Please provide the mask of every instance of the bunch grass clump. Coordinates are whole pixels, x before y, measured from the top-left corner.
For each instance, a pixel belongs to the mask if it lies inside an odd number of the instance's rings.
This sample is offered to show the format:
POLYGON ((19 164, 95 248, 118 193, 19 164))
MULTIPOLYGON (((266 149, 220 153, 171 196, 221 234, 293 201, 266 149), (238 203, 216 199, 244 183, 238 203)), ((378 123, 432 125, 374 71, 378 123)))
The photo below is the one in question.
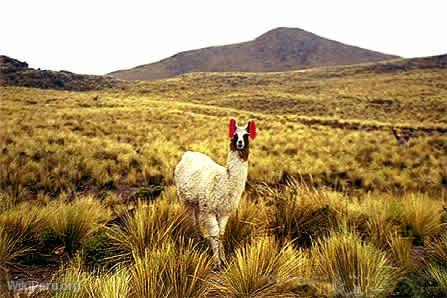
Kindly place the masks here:
POLYGON ((52 297, 65 298, 72 298, 89 297, 89 293, 91 292, 91 286, 93 285, 95 278, 94 274, 85 270, 84 265, 83 259, 82 255, 78 253, 72 257, 68 263, 63 265, 59 269, 53 277, 50 284, 55 286, 51 289, 50 290, 52 297), (62 286, 65 288, 57 288, 56 286, 62 286))
POLYGON ((439 290, 445 295, 447 295, 447 268, 444 267, 439 265, 433 264, 428 264, 421 272, 426 276, 434 280, 439 290))
POLYGON ((0 213, 0 226, 1 226, 12 235, 24 242, 28 242, 28 244, 32 244, 32 242, 38 241, 41 234, 45 226, 45 218, 46 214, 42 211, 42 207, 38 205, 25 202, 7 209, 0 213))
POLYGON ((411 254, 413 246, 411 238, 404 237, 396 233, 389 235, 388 240, 389 249, 390 251, 392 260, 395 262, 395 266, 399 268, 403 273, 410 273, 416 271, 418 265, 418 262, 413 259, 411 254))
POLYGON ((14 237, 7 232, 4 227, 0 226, 0 275, 5 273, 8 266, 10 266, 12 262, 16 257, 20 256, 29 251, 29 249, 21 246, 21 238, 14 237))
POLYGON ((423 194, 414 193, 403 196, 401 200, 402 211, 400 218, 404 229, 409 229, 406 231, 411 236, 415 237, 416 242, 420 244, 429 243, 434 239, 435 239, 439 236, 442 229, 442 223, 441 219, 444 205, 442 201, 432 199, 423 194))
POLYGON ((339 206, 343 199, 341 196, 336 196, 340 203, 332 198, 333 194, 326 191, 320 191, 295 181, 291 181, 281 189, 274 189, 267 186, 265 194, 267 201, 271 204, 269 226, 273 233, 283 242, 292 241, 297 247, 310 247, 315 240, 328 234, 330 230, 338 225, 339 215, 339 206))
POLYGON ((75 198, 72 202, 67 202, 63 200, 59 200, 46 206, 42 211, 46 214, 47 225, 46 230, 50 233, 64 246, 66 251, 70 254, 74 253, 78 249, 82 243, 100 229, 105 222, 110 219, 111 214, 109 210, 102 205, 100 201, 91 196, 75 198))
POLYGON ((209 292, 210 288, 207 282, 213 265, 212 260, 206 252, 197 249, 191 241, 182 241, 183 245, 178 246, 172 241, 165 241, 159 247, 145 250, 143 255, 134 255, 134 264, 130 270, 130 287, 136 297, 205 297, 209 292))
POLYGON ((264 236, 255 240, 251 243, 243 246, 237 250, 232 260, 227 264, 227 268, 213 280, 213 286, 214 290, 219 296, 232 297, 255 297, 278 296, 290 295, 295 287, 297 287, 303 280, 303 273, 306 272, 307 261, 304 253, 295 249, 290 245, 280 248, 278 244, 273 237, 268 236, 264 236))
POLYGON ((337 233, 333 232, 326 239, 319 239, 315 245, 311 250, 311 256, 314 268, 314 273, 322 278, 322 283, 316 285, 323 295, 363 296, 386 297, 392 293, 400 278, 399 272, 394 268, 384 253, 371 244, 365 243, 356 235, 345 231, 337 233))
POLYGON ((118 268, 114 271, 105 273, 101 275, 97 275, 93 278, 93 282, 90 283, 90 297, 100 298, 119 297, 128 297, 131 292, 130 285, 130 274, 128 270, 124 268, 118 268))
POLYGON ((257 202, 250 201, 247 196, 243 196, 241 200, 238 208, 230 217, 227 223, 223 240, 225 247, 226 254, 231 254, 239 247, 249 243, 258 235, 263 234, 268 230, 268 208, 263 201, 257 202))
POLYGON ((107 233, 112 243, 112 247, 116 252, 114 259, 122 261, 130 261, 136 257, 144 257, 148 248, 155 248, 167 241, 179 238, 182 234, 182 222, 185 218, 185 213, 179 204, 171 204, 167 199, 162 199, 150 204, 139 203, 132 212, 126 212, 123 216, 122 225, 114 225, 107 229, 107 233))

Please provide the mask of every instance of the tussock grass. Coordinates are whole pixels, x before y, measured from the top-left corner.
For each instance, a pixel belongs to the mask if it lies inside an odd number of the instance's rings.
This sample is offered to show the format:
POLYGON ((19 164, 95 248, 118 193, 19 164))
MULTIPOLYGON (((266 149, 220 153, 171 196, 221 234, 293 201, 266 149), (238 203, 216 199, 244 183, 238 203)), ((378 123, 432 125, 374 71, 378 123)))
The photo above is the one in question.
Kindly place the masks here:
POLYGON ((0 273, 5 272, 7 268, 15 258, 22 255, 28 251, 28 249, 24 247, 21 247, 21 238, 15 237, 7 233, 5 229, 0 225, 0 273))
POLYGON ((424 259, 424 264, 418 269, 418 273, 426 277, 430 280, 434 282, 441 292, 445 295, 447 295, 447 236, 445 233, 441 238, 434 242, 430 244, 430 254, 429 258, 424 259))
POLYGON ((173 239, 173 236, 181 236, 181 223, 185 217, 182 207, 178 204, 172 204, 167 200, 160 200, 150 204, 139 203, 135 208, 132 215, 129 211, 123 217, 123 222, 122 226, 115 225, 107 229, 107 233, 112 242, 112 245, 116 251, 115 258, 119 260, 125 260, 129 261, 136 257, 142 257, 146 254, 146 250, 150 248, 155 248, 167 241, 173 239))
POLYGON ((202 251, 195 249, 191 241, 184 242, 183 245, 177 247, 173 241, 164 241, 160 248, 146 249, 143 255, 134 255, 135 264, 130 271, 130 287, 136 297, 203 297, 207 295, 209 291, 209 286, 206 281, 211 273, 212 261, 208 254, 202 251))
POLYGON ((317 289, 324 295, 360 296, 387 297, 394 289, 399 280, 399 274, 391 265, 385 254, 372 245, 362 242, 359 237, 354 234, 347 232, 333 233, 328 237, 324 239, 320 239, 312 249, 311 252, 315 273, 322 281, 321 285, 317 285, 317 289))
POLYGON ((447 295, 447 268, 432 264, 429 264, 425 269, 424 273, 429 277, 433 279, 436 282, 437 286, 441 292, 445 295, 447 295))
POLYGON ((223 241, 225 248, 227 254, 232 254, 239 247, 249 243, 257 236, 266 232, 268 228, 268 209, 263 201, 257 202, 253 202, 245 196, 241 200, 238 210, 230 217, 227 224, 223 241))
MULTIPOLYGON (((36 193, 45 193, 53 197, 63 192, 107 191, 124 192, 130 188, 172 183, 172 172, 178 159, 185 150, 199 150, 211 155, 217 162, 224 163, 227 150, 227 142, 224 124, 230 115, 242 118, 256 118, 263 132, 252 147, 250 163, 250 180, 255 183, 277 184, 285 176, 312 176, 314 185, 350 191, 425 191, 437 193, 442 192, 446 174, 444 167, 446 137, 436 133, 430 135, 423 133, 412 138, 409 148, 402 148, 397 143, 388 127, 398 125, 398 120, 387 115, 388 123, 382 123, 378 130, 365 130, 373 124, 364 117, 370 110, 366 109, 353 119, 326 116, 316 123, 303 121, 301 116, 262 112, 255 113, 226 107, 211 106, 204 100, 193 103, 176 99, 185 97, 175 84, 165 89, 166 95, 150 95, 132 94, 132 90, 116 92, 103 91, 102 101, 93 103, 91 108, 80 107, 84 102, 91 100, 91 94, 21 88, 2 88, 2 100, 8 108, 8 113, 2 113, 3 128, 0 134, 0 162, 4 165, 0 170, 0 190, 10 194, 17 202, 36 193), (343 129, 348 119, 357 122, 357 129, 343 129), (37 104, 30 107, 25 103, 30 97, 36 98, 37 104), (337 118, 341 124, 334 127, 325 125, 337 118), (208 132, 216 132, 211 138, 208 132), (361 124, 366 121, 365 129, 361 124)), ((439 122, 439 116, 437 121, 406 123, 405 128, 428 128, 439 122)), ((320 106, 328 104, 324 101, 310 110, 315 111, 324 111, 320 106)), ((293 106, 302 107, 302 102, 296 98, 293 106)), ((422 114, 428 119, 433 115, 424 110, 422 114)), ((313 106, 315 101, 305 101, 313 106)), ((198 86, 187 86, 199 90, 198 86)), ((316 116, 304 114, 312 119, 316 116)), ((337 100, 337 105, 344 100, 337 100)))
POLYGON ((45 226, 45 215, 40 206, 36 206, 28 203, 24 203, 3 211, 0 215, 0 227, 2 227, 17 239, 19 239, 23 242, 28 242, 28 244, 38 240, 45 226))
POLYGON ((58 241, 64 245, 66 251, 71 254, 87 239, 95 233, 101 226, 101 224, 109 220, 111 215, 109 210, 104 207, 99 201, 89 195, 88 197, 80 197, 71 202, 66 202, 62 200, 57 201, 46 206, 42 211, 46 213, 47 226, 46 230, 54 236, 58 241))
POLYGON ((237 250, 234 257, 224 272, 216 276, 212 282, 214 290, 219 296, 232 297, 255 297, 278 296, 291 295, 293 288, 297 286, 303 279, 302 273, 305 272, 307 262, 304 255, 301 251, 295 250, 290 244, 280 249, 278 244, 273 237, 268 237, 259 238, 237 250))
POLYGON ((447 267, 447 236, 445 233, 440 239, 430 245, 430 246, 432 250, 432 256, 435 261, 440 264, 445 264, 447 267))
POLYGON ((404 228, 408 228, 408 232, 411 236, 416 237, 420 243, 429 242, 440 234, 442 227, 441 217, 442 215, 444 205, 442 201, 430 199, 423 195, 419 194, 410 194, 402 197, 402 212, 401 217, 404 228))
POLYGON ((128 297, 131 291, 129 286, 130 278, 130 273, 125 269, 118 269, 114 272, 110 272, 99 276, 96 276, 91 284, 90 295, 92 297, 98 298, 121 297, 128 297))
POLYGON ((94 276, 92 273, 85 271, 83 267, 82 257, 79 253, 72 258, 68 264, 60 268, 58 272, 54 276, 51 282, 53 284, 60 285, 66 287, 63 289, 54 289, 51 294, 53 297, 64 298, 72 298, 89 297, 90 287, 94 281, 94 276))
POLYGON ((81 281, 81 293, 59 292, 55 295, 94 296, 102 292, 112 296, 136 296, 140 294, 206 296, 210 290, 209 251, 206 241, 196 239, 191 220, 178 201, 172 179, 174 168, 184 150, 197 150, 209 154, 217 163, 224 164, 228 153, 227 118, 256 119, 260 134, 250 148, 249 182, 239 210, 230 218, 224 240, 228 263, 224 271, 210 274, 218 281, 214 291, 223 295, 267 294, 326 295, 357 293, 364 295, 390 295, 400 275, 424 277, 434 282, 435 277, 414 269, 421 265, 411 255, 422 257, 431 249, 437 253, 424 261, 424 268, 431 266, 442 271, 447 260, 442 237, 445 218, 442 201, 446 199, 447 136, 441 134, 447 130, 445 69, 409 70, 402 73, 371 72, 352 68, 328 68, 302 72, 262 74, 192 74, 164 81, 140 82, 127 89, 114 89, 91 92, 74 92, 15 87, 0 87, 0 226, 6 265, 22 260, 14 252, 33 248, 38 240, 43 245, 34 252, 47 255, 55 248, 64 246, 67 253, 60 260, 76 255, 81 247, 90 268, 69 264, 60 275, 68 280, 81 281), (89 261, 109 254, 97 254, 97 247, 115 255, 106 263, 116 270, 109 272, 98 271, 89 261), (407 147, 399 146, 389 127, 413 134, 407 147), (139 204, 131 194, 144 193, 145 189, 163 189, 162 194, 142 196, 139 204), (111 224, 111 210, 118 216, 111 224), (296 275, 304 277, 298 286, 296 275), (340 232, 340 225, 350 232, 340 232))
POLYGON ((10 279, 9 269, 13 263, 16 258, 23 255, 29 251, 30 249, 26 247, 22 246, 22 239, 9 234, 0 224, 0 296, 8 296, 8 282, 10 279))
POLYGON ((83 257, 78 253, 68 264, 60 268, 50 283, 50 290, 52 297, 73 298, 84 297, 93 297, 97 298, 106 297, 128 297, 130 293, 129 283, 130 281, 130 276, 128 270, 123 268, 117 268, 113 271, 103 272, 100 271, 94 272, 87 271, 83 263, 83 257))
POLYGON ((400 268, 403 273, 408 273, 413 272, 417 269, 418 263, 412 259, 411 252, 413 247, 412 243, 412 239, 405 238, 396 233, 389 235, 388 239, 388 243, 390 250, 391 256, 395 263, 396 267, 400 268))
POLYGON ((299 246, 308 247, 312 245, 313 240, 326 235, 332 228, 337 226, 337 219, 338 217, 334 202, 331 198, 332 194, 328 192, 315 190, 293 181, 279 190, 267 187, 264 192, 267 198, 273 205, 269 215, 269 226, 277 237, 284 242, 293 241, 295 245, 299 246))

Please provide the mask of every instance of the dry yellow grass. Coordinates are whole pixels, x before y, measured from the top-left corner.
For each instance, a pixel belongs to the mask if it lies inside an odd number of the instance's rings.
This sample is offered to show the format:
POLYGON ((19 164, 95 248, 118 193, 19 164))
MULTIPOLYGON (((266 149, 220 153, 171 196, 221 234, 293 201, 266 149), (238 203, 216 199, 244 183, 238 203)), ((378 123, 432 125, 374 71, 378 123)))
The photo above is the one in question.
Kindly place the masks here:
POLYGON ((443 273, 424 274, 415 270, 417 253, 428 251, 432 244, 444 239, 446 219, 447 147, 445 108, 445 70, 418 70, 400 73, 371 73, 348 67, 319 69, 302 72, 262 74, 195 74, 164 81, 138 83, 127 88, 88 92, 72 92, 0 86, 0 217, 2 266, 10 269, 13 262, 24 263, 25 258, 10 251, 11 235, 20 234, 22 240, 14 242, 18 249, 34 249, 32 258, 27 256, 26 262, 33 262, 37 256, 49 261, 55 248, 65 247, 61 259, 80 253, 79 262, 89 261, 89 266, 70 264, 63 267, 60 280, 81 282, 81 292, 56 294, 65 297, 100 297, 102 293, 118 293, 132 297, 136 291, 150 295, 149 286, 161 295, 206 295, 213 291, 231 295, 277 293, 303 295, 331 294, 337 292, 373 293, 382 287, 381 296, 404 288, 398 281, 403 276, 416 287, 422 288, 419 277, 441 282, 443 273), (198 237, 177 198, 172 176, 174 168, 184 150, 196 150, 207 154, 224 165, 228 148, 227 121, 230 116, 243 120, 256 118, 259 136, 252 144, 247 189, 238 211, 230 220, 225 238, 227 265, 222 272, 210 273, 208 266, 210 261, 207 243, 198 237), (390 130, 391 125, 414 131, 408 147, 399 146, 390 130), (268 288, 257 287, 259 276, 271 282, 279 273, 286 269, 286 280, 300 280, 299 284, 271 283, 268 288), (274 251, 296 260, 297 268, 272 256, 274 251), (265 256, 267 267, 254 267, 255 260, 265 256), (167 268, 153 265, 161 260, 167 264, 167 268), (309 272, 320 272, 323 276, 307 276, 309 272), (337 264, 333 264, 333 254, 339 255, 337 264), (219 280, 217 288, 211 284, 210 280, 219 280), (383 104, 382 99, 391 99, 391 103, 383 104), (170 281, 160 285, 160 278, 170 281))

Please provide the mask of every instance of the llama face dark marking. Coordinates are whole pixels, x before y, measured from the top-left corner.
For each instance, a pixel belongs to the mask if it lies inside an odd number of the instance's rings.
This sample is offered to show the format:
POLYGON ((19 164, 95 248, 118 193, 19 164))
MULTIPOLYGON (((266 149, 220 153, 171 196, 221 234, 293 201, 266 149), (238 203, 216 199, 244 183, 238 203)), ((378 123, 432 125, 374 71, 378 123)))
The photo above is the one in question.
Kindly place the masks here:
POLYGON ((232 142, 232 145, 235 149, 240 151, 245 149, 245 148, 249 146, 249 135, 248 128, 247 126, 243 126, 241 127, 237 126, 231 142, 232 142))
POLYGON ((237 127, 234 134, 232 139, 231 140, 230 149, 233 151, 237 151, 239 156, 241 160, 246 161, 248 160, 249 150, 249 137, 248 128, 247 126, 243 126, 241 127, 237 127))
POLYGON ((238 126, 235 120, 232 117, 229 124, 229 136, 231 140, 230 147, 231 151, 238 152, 239 157, 244 161, 248 161, 249 151, 249 139, 255 139, 256 135, 256 125, 254 120, 250 120, 246 125, 242 126, 238 126))

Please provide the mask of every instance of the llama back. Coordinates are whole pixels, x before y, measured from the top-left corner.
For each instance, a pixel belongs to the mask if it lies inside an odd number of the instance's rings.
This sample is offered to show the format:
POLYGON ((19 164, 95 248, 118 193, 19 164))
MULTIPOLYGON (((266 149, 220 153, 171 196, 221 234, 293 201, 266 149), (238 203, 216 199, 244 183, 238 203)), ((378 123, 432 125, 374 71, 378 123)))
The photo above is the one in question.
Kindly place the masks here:
POLYGON ((210 177, 219 173, 225 173, 225 168, 219 165, 206 155, 198 152, 187 151, 183 155, 174 172, 174 177, 177 188, 178 194, 181 200, 191 203, 197 203, 201 198, 205 198, 210 177))

